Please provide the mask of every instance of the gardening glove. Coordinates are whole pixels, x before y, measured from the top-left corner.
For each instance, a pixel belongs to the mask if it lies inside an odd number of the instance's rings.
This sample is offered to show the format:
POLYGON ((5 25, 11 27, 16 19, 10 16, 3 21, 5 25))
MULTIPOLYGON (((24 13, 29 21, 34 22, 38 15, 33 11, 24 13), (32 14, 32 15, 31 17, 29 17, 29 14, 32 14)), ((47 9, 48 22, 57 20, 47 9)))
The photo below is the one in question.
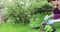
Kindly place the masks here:
POLYGON ((48 24, 53 24, 57 21, 55 20, 52 20, 48 21, 48 24))
POLYGON ((45 22, 46 21, 52 16, 48 16, 48 15, 44 17, 45 22))

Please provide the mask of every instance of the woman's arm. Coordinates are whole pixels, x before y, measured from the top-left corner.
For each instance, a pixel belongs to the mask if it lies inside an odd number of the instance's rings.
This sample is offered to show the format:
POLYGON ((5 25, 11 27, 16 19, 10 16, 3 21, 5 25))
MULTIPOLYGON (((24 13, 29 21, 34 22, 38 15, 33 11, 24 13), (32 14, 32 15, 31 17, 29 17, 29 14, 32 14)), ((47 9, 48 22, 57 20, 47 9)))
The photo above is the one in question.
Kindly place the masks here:
POLYGON ((56 19, 56 22, 60 22, 60 19, 56 19))
POLYGON ((54 14, 53 14, 49 16, 47 14, 44 18, 45 21, 49 19, 50 18, 52 18, 54 14))
POLYGON ((54 14, 50 15, 50 18, 54 18, 53 17, 54 14))

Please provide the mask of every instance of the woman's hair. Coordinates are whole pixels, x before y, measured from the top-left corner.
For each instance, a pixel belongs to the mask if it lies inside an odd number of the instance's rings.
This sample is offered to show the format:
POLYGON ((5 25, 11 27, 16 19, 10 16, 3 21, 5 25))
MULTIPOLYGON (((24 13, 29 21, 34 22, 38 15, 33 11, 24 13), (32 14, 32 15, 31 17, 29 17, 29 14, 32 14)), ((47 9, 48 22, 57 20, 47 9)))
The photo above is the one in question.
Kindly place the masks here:
POLYGON ((56 0, 48 0, 48 2, 54 1, 56 0))

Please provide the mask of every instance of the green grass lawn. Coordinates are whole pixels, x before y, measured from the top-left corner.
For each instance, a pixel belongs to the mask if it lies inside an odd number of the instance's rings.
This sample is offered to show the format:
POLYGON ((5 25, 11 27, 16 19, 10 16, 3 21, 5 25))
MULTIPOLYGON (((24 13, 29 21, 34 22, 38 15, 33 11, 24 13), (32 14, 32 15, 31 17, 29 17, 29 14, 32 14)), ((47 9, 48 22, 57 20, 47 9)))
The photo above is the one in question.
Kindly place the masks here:
MULTIPOLYGON (((41 29, 35 30, 37 29, 32 29, 28 26, 21 25, 19 24, 20 25, 14 24, 0 24, 0 32, 43 32, 39 30, 41 29)), ((60 27, 59 29, 58 27, 56 32, 60 32, 60 27)))
POLYGON ((19 25, 15 24, 17 25, 13 24, 0 24, 0 32, 40 32, 40 30, 35 30, 28 27, 30 26, 19 25))

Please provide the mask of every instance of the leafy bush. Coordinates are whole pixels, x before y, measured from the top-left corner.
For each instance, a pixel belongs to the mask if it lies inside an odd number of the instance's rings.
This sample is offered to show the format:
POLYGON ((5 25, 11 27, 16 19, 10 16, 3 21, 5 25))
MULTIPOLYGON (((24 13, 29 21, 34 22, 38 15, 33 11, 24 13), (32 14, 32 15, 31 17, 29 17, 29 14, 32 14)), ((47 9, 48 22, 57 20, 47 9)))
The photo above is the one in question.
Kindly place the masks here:
POLYGON ((46 1, 42 1, 44 2, 40 1, 30 0, 31 1, 27 0, 13 0, 10 2, 5 0, 5 5, 7 8, 6 14, 5 14, 8 20, 7 21, 7 22, 16 23, 20 23, 27 24, 31 22, 29 21, 32 15, 34 15, 36 11, 35 9, 38 8, 42 7, 48 2, 46 1))

